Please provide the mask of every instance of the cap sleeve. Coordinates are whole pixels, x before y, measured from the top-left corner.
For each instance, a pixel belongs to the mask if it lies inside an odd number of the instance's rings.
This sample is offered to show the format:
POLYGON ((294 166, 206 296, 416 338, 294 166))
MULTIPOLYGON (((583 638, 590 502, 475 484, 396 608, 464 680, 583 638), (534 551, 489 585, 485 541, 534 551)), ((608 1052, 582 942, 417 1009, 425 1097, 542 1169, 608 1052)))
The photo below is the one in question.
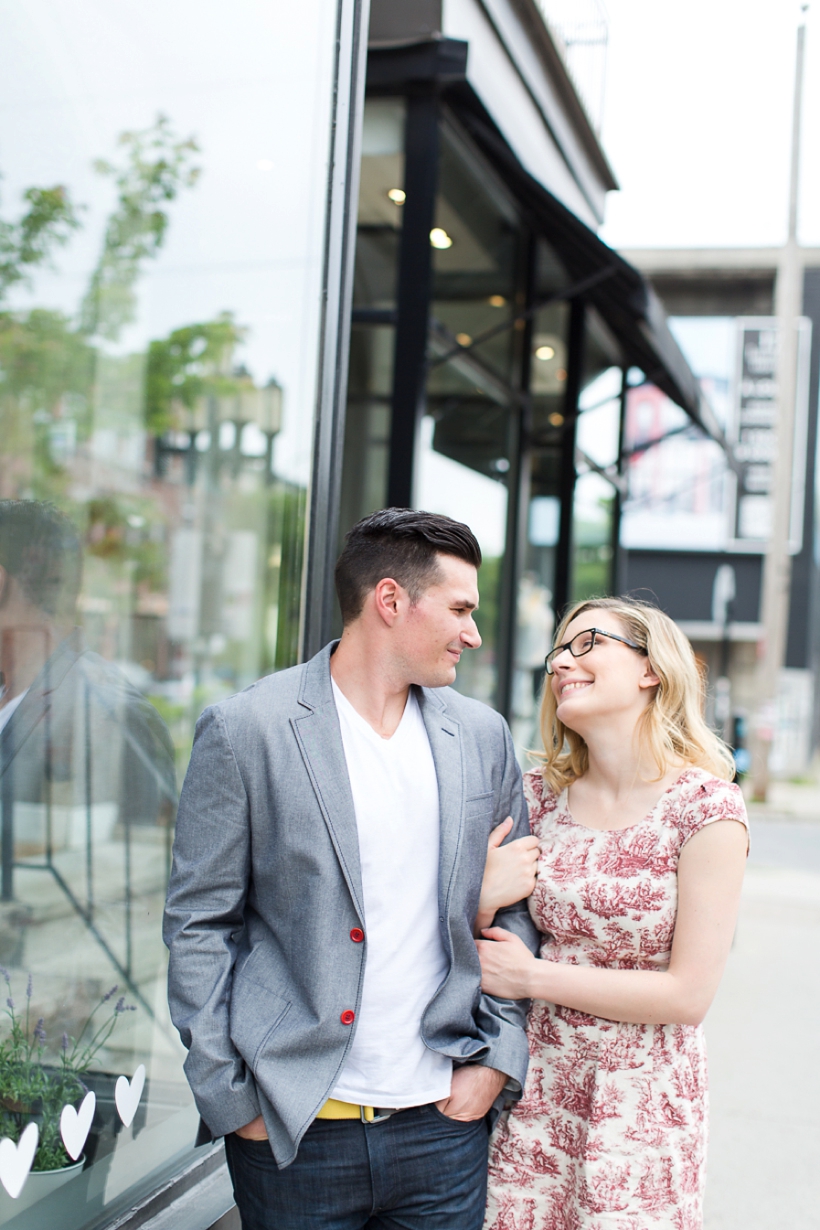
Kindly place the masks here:
POLYGON ((558 797, 552 789, 544 780, 542 773, 538 769, 525 772, 523 779, 525 799, 527 804, 530 823, 530 829, 533 834, 540 837, 545 823, 556 810, 558 797))
POLYGON ((712 775, 704 774, 690 784, 685 792, 677 822, 681 848, 688 842, 693 835, 711 823, 722 820, 733 820, 743 825, 747 834, 747 848, 749 837, 749 826, 745 803, 741 790, 736 784, 726 782, 712 775))

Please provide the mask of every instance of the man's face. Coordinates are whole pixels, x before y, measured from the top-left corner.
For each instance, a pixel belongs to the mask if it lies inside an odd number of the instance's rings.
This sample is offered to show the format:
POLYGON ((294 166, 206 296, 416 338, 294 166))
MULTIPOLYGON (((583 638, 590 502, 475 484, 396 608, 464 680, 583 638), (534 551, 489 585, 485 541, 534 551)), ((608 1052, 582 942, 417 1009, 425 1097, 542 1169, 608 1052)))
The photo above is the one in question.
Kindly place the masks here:
POLYGON ((477 571, 472 565, 456 557, 439 554, 438 558, 438 577, 422 594, 416 604, 407 607, 405 616, 397 626, 395 646, 407 676, 407 682, 429 687, 439 687, 452 684, 456 676, 456 669, 463 650, 481 646, 481 639, 473 617, 478 604, 477 571))

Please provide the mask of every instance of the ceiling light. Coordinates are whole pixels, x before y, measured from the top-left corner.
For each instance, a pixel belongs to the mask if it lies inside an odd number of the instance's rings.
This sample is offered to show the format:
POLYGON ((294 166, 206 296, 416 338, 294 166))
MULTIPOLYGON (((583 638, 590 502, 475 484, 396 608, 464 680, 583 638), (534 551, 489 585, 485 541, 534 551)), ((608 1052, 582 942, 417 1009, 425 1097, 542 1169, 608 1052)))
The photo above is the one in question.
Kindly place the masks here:
POLYGON ((564 424, 564 417, 561 413, 554 412, 549 415, 548 418, 549 423, 554 427, 558 427, 564 424))
POLYGON ((495 294, 489 297, 488 301, 489 305, 498 308, 504 307, 506 304, 506 300, 503 295, 495 294))
POLYGON ((565 369, 560 368, 555 371, 554 375, 556 380, 560 382, 565 381, 567 377, 567 373, 565 369))
POLYGON ((272 171, 274 168, 274 162, 268 159, 261 159, 257 161, 257 169, 261 171, 272 171))
POLYGON ((456 340, 460 346, 466 347, 472 344, 472 338, 468 333, 461 332, 456 335, 456 340))
POLYGON ((396 205, 401 205, 405 203, 406 197, 405 191, 399 188, 392 188, 387 191, 388 198, 396 205))
POLYGON ((535 355, 539 360, 546 361, 553 359, 555 355, 555 351, 553 347, 548 345, 543 345, 536 348, 535 355))
POLYGON ((449 249, 453 244, 453 240, 443 228, 435 227, 429 232, 430 244, 435 248, 441 250, 449 249))

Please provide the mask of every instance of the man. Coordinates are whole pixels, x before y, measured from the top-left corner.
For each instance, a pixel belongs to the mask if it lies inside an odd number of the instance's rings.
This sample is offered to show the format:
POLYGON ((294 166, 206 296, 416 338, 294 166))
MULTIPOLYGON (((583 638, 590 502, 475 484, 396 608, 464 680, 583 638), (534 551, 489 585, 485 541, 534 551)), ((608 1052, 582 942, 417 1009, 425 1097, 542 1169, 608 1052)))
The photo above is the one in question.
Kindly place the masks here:
MULTIPOLYGON (((445 517, 391 508, 368 516, 350 531, 335 571, 344 635, 306 664, 263 680, 202 714, 181 799, 166 916, 171 1012, 189 1053, 185 1068, 203 1119, 213 1135, 223 1135, 244 1230, 373 1229, 480 1230, 485 1202, 488 1111, 520 1095, 528 1063, 523 1004, 481 995, 473 928, 491 828, 511 814, 513 839, 528 831, 521 781, 507 725, 492 709, 449 690, 463 650, 481 645, 474 619, 480 550, 469 528, 445 517)), ((537 937, 523 902, 498 916, 536 951, 537 937)))
MULTIPOLYGON (((11 892, 14 851, 70 845, 79 837, 55 819, 55 814, 106 815, 126 828, 170 824, 176 802, 174 754, 169 732, 158 713, 114 665, 90 650, 74 620, 82 575, 82 544, 71 522, 53 505, 39 501, 1 500, 0 505, 0 751, 0 809, 5 886, 11 892)), ((90 859, 94 854, 91 830, 83 823, 82 839, 90 859)))

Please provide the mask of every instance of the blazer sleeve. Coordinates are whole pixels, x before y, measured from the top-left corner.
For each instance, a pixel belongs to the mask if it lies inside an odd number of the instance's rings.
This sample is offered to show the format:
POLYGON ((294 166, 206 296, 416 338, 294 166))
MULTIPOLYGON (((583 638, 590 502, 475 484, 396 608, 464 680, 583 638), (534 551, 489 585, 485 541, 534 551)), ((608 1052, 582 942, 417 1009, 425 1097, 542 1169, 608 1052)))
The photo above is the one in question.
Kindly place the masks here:
MULTIPOLYGON (((508 1078, 503 1099, 508 1102, 519 1098, 523 1090, 529 1059, 529 1051, 525 1023, 530 1001, 505 999, 481 993, 476 1015, 478 1030, 489 1050, 478 1062, 507 1074, 508 1078)), ((509 728, 503 722, 505 758, 502 780, 500 820, 509 815, 513 818, 513 827, 505 843, 531 834, 520 767, 517 762, 509 728)), ((530 916, 526 899, 498 911, 493 924, 517 934, 534 954, 538 954, 541 937, 530 916)))
POLYGON ((172 867, 165 909, 163 936, 170 953, 168 990, 171 1017, 188 1052, 184 1067, 201 1117, 214 1136, 226 1135, 252 1121, 261 1112, 253 1076, 231 1041, 230 1004, 236 940, 243 926, 251 863, 249 801, 221 711, 216 707, 205 711, 197 724, 192 754, 179 802, 172 867))

